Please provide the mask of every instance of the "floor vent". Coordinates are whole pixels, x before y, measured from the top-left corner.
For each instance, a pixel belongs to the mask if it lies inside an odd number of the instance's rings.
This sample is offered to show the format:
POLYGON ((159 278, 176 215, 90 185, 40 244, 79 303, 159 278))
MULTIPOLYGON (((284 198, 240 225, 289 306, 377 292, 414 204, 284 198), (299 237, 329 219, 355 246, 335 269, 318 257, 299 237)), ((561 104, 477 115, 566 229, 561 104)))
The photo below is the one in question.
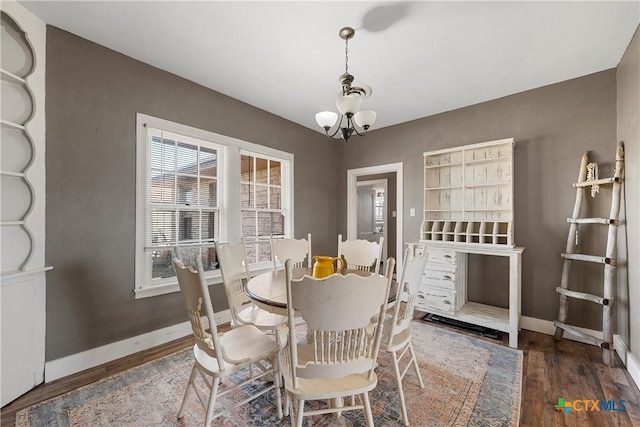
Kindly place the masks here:
POLYGON ((433 323, 460 329, 480 336, 502 341, 503 337, 501 332, 488 328, 471 324, 457 320, 444 317, 434 314, 428 313, 420 319, 428 323, 433 323))

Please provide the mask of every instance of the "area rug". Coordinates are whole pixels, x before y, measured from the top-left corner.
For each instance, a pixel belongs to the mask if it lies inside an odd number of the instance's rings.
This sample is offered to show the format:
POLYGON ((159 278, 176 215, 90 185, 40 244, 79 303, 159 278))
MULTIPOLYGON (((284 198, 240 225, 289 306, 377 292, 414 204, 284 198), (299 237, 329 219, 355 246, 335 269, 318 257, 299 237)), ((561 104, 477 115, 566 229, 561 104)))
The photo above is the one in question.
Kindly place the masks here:
MULTIPOLYGON (((519 421, 522 375, 522 352, 415 320, 412 325, 414 346, 426 389, 420 389, 413 369, 409 370, 403 382, 410 421, 413 426, 517 426, 519 421)), ((16 426, 197 426, 203 424, 205 411, 193 394, 181 421, 176 417, 193 362, 191 349, 187 349, 102 380, 18 412, 16 419, 16 426)), ((379 385, 370 394, 375 426, 402 426, 400 407, 389 353, 380 352, 378 373, 379 385)), ((269 392, 248 404, 215 419, 212 426, 287 426, 291 423, 288 417, 279 420, 276 415, 273 393, 269 392)), ((360 426, 366 424, 361 411, 349 411, 338 418, 333 414, 304 418, 304 426, 360 426)), ((218 400, 220 408, 229 407, 232 400, 239 400, 263 386, 259 383, 246 386, 244 390, 218 400)), ((237 376, 231 380, 240 381, 241 377, 237 376)))

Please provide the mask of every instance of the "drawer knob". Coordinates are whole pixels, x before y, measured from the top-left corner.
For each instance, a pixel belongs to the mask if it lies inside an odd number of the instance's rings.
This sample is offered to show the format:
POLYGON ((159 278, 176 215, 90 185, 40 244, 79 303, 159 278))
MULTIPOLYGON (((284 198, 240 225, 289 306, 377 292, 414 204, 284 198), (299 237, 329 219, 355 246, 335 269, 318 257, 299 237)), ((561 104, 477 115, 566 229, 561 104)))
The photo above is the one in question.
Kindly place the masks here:
POLYGON ((453 278, 449 275, 445 275, 444 274, 443 279, 446 279, 449 280, 453 278))

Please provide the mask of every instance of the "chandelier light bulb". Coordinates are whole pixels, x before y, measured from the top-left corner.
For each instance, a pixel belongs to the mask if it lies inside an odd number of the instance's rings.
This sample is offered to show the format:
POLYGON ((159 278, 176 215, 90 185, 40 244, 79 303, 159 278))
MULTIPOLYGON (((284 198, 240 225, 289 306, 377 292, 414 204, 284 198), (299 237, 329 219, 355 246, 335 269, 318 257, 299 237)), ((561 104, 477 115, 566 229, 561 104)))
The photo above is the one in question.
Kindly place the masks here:
POLYGON ((361 95, 353 94, 344 95, 339 98, 336 103, 338 109, 341 114, 345 115, 350 114, 354 114, 360 110, 362 103, 361 95))
POLYGON ((318 125, 326 129, 332 128, 337 121, 338 116, 335 112, 329 111, 324 111, 316 114, 315 118, 318 125))
POLYGON ((364 110, 362 111, 358 111, 354 116, 354 120, 357 125, 362 128, 367 129, 374 123, 377 116, 376 112, 371 110, 364 110))

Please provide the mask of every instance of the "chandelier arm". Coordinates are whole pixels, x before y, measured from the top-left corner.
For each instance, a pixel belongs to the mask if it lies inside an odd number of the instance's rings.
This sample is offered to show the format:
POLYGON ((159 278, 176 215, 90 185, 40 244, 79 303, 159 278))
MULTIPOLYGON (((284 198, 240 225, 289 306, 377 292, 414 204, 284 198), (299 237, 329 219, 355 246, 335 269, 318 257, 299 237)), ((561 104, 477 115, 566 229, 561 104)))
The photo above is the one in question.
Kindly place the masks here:
POLYGON ((339 131, 340 131, 342 127, 342 123, 344 119, 344 115, 340 115, 340 120, 338 123, 338 125, 335 130, 331 135, 329 131, 330 129, 325 129, 326 135, 332 138, 336 136, 339 131))
POLYGON ((358 131, 358 127, 352 119, 348 119, 348 121, 347 126, 353 129, 354 133, 359 136, 363 136, 367 133, 367 129, 360 129, 361 133, 358 131))

